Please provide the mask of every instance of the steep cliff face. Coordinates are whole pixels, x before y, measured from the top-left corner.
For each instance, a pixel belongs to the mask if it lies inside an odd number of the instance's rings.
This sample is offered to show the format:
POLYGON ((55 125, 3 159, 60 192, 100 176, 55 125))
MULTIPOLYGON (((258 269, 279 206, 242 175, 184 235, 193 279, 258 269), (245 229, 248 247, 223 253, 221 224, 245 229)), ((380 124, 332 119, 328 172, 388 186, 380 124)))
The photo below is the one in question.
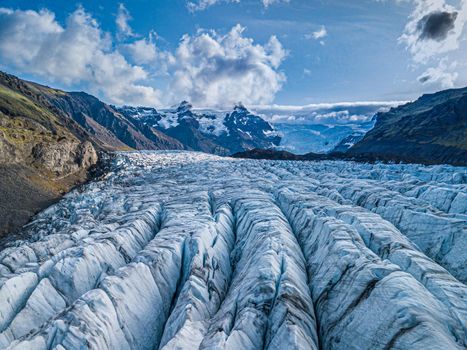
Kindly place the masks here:
POLYGON ((34 146, 32 150, 32 154, 36 167, 42 167, 58 175, 68 175, 79 171, 82 169, 87 169, 96 163, 98 158, 95 150, 91 143, 87 141, 81 143, 62 140, 53 144, 45 144, 41 143, 34 146))
POLYGON ((467 165, 467 88, 448 90, 429 95, 425 95, 416 101, 393 109, 388 112, 378 114, 376 123, 374 128, 368 132, 362 140, 354 145, 346 154, 371 157, 375 159, 415 162, 432 164, 441 163, 448 163, 456 165, 467 165))

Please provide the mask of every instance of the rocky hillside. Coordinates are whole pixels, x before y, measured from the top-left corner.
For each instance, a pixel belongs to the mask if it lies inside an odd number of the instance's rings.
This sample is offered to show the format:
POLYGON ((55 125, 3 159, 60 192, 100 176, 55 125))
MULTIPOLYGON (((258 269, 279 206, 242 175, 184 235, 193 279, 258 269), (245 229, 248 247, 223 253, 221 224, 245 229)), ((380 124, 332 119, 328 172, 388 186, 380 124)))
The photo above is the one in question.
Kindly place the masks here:
POLYGON ((27 83, 7 74, 0 73, 0 214, 1 218, 0 234, 16 229, 27 221, 31 215, 54 201, 60 194, 86 179, 88 169, 97 162, 97 151, 83 129, 74 121, 57 112, 44 96, 47 95, 60 97, 63 92, 27 83))
POLYGON ((347 154, 353 156, 364 156, 376 159, 425 163, 429 164, 446 163, 457 165, 467 165, 467 88, 446 90, 433 94, 423 96, 416 101, 396 108, 392 108, 389 112, 378 114, 375 127, 367 133, 363 139, 350 148, 347 154))
POLYGON ((26 223, 33 214, 49 205, 72 187, 89 179, 89 170, 98 160, 98 152, 103 151, 142 149, 184 149, 180 142, 158 131, 127 119, 110 106, 83 92, 66 92, 23 80, 0 71, 0 217, 0 235, 14 230, 26 223))
POLYGON ((118 149, 145 149, 149 150, 166 149, 184 149, 183 145, 177 141, 152 128, 128 119, 120 113, 113 107, 104 103, 93 96, 82 92, 72 92, 57 96, 49 96, 49 101, 63 113, 75 120, 92 138, 95 144, 107 150, 118 149))

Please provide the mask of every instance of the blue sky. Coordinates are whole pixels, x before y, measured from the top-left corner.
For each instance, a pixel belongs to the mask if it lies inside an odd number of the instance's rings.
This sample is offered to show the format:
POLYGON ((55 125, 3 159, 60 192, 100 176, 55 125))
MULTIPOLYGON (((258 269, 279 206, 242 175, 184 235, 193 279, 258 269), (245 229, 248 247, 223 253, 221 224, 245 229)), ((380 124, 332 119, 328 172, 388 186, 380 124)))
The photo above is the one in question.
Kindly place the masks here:
POLYGON ((20 76, 69 90, 84 89, 111 103, 151 104, 156 106, 169 105, 186 97, 199 106, 219 106, 241 100, 249 104, 305 105, 315 103, 349 101, 388 101, 413 99, 422 93, 467 85, 465 20, 467 9, 466 1, 422 0, 361 0, 357 1, 331 0, 276 0, 265 6, 265 0, 193 0, 191 5, 186 0, 80 1, 51 1, 1 0, 0 5, 0 68, 20 76), (422 26, 434 14, 444 14, 442 26, 435 27, 437 36, 428 37, 422 26))

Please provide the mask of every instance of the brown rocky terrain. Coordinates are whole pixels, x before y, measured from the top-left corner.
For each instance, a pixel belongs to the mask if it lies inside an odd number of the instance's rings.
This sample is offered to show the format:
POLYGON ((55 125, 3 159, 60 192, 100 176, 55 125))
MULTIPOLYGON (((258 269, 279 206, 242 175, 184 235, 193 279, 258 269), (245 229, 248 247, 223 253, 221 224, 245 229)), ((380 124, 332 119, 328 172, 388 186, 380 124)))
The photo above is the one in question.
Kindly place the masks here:
MULTIPOLYGON (((88 178, 88 169, 98 161, 97 151, 93 144, 75 122, 54 111, 41 94, 30 85, 12 76, 1 73, 0 78, 0 214, 2 218, 0 228, 0 235, 15 230, 29 220, 30 216, 59 198, 65 192, 88 178)), ((60 94, 58 90, 49 89, 48 94, 60 94)))

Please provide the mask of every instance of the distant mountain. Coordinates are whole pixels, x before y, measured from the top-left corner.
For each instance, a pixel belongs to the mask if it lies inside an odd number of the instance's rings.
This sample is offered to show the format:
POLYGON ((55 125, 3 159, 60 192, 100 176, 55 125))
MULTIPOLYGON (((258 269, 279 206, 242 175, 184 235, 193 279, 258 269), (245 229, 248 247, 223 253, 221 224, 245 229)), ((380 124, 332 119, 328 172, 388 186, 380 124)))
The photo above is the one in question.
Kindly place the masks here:
POLYGON ((261 118, 249 112, 243 105, 239 104, 231 112, 210 110, 197 110, 184 100, 179 106, 171 109, 158 111, 154 108, 140 107, 130 107, 126 106, 116 109, 129 120, 158 130, 182 143, 187 149, 222 155, 226 155, 255 148, 270 148, 279 145, 281 138, 272 125, 261 118))
POLYGON ((442 91, 434 94, 424 95, 413 103, 409 103, 386 112, 377 114, 375 127, 367 133, 363 139, 348 150, 347 155, 352 156, 361 156, 375 159, 424 163, 428 164, 447 163, 455 165, 467 165, 467 88, 442 91))
POLYGON ((405 102, 397 101, 387 102, 352 102, 312 104, 303 106, 274 105, 270 106, 251 106, 253 113, 260 116, 271 123, 280 134, 282 138, 278 149, 288 151, 296 154, 317 153, 329 153, 345 139, 349 136, 355 134, 364 134, 375 125, 372 118, 380 111, 386 111, 405 102))
POLYGON ((282 137, 279 147, 279 149, 288 151, 296 154, 317 153, 327 153, 331 152, 337 147, 342 150, 352 139, 358 135, 363 136, 367 130, 371 129, 373 124, 371 121, 358 124, 339 125, 319 124, 302 124, 290 123, 292 124, 282 123, 274 124, 274 126, 280 133, 282 137))

